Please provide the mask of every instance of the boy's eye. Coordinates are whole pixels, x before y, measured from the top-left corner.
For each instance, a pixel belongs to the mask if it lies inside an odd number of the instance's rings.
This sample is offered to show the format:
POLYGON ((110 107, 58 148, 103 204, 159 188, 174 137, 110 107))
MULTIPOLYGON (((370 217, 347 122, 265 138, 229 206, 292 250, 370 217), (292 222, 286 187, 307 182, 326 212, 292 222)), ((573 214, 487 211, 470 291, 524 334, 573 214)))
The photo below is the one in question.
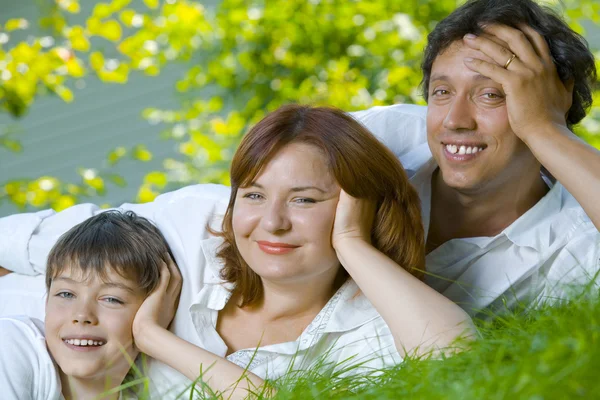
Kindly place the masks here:
POLYGON ((124 304, 124 302, 116 298, 112 297, 107 297, 103 299, 103 300, 110 304, 113 304, 120 305, 124 304))
POLYGON ((56 294, 57 297, 59 297, 67 299, 74 298, 74 294, 69 292, 64 292, 64 291, 56 294))

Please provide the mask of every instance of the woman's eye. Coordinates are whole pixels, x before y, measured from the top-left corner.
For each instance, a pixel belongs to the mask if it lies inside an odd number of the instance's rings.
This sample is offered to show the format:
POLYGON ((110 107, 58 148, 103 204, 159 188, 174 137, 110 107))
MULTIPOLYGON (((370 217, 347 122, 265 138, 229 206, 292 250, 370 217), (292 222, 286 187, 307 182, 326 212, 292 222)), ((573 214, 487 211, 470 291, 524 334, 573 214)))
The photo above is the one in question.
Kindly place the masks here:
POLYGON ((59 297, 67 299, 74 298, 74 294, 69 292, 60 292, 55 295, 58 297, 59 297))
POLYGON ((243 196, 243 197, 252 200, 258 200, 262 198, 262 196, 260 194, 256 193, 248 193, 243 196))
POLYGON ((295 202, 302 204, 307 204, 316 203, 316 200, 315 200, 311 198, 298 198, 294 200, 296 201, 295 202))

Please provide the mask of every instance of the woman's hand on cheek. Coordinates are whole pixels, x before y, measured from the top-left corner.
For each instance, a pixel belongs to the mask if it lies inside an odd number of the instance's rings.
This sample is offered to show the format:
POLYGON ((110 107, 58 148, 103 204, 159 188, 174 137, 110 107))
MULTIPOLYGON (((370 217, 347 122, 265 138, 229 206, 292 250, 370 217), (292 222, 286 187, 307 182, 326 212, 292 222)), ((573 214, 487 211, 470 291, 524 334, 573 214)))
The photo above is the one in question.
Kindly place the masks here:
POLYGON ((145 339, 153 328, 166 329, 171 322, 174 316, 178 305, 182 282, 182 277, 175 263, 169 257, 169 262, 164 262, 161 268, 161 275, 159 285, 144 301, 138 310, 134 319, 132 329, 135 343, 139 350, 148 353, 145 349, 147 345, 145 339))
POLYGON ((341 190, 336 210, 332 233, 332 245, 337 252, 340 243, 350 239, 354 240, 358 239, 370 243, 371 241, 371 233, 376 207, 374 203, 368 200, 355 198, 349 195, 343 190, 341 190))

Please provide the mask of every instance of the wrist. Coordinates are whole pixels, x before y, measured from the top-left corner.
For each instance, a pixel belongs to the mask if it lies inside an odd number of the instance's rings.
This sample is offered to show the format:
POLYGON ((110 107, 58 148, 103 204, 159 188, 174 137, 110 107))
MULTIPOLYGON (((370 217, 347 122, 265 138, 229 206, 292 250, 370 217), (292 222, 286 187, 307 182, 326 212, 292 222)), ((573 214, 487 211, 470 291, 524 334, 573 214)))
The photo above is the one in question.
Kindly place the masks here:
POLYGON ((142 320, 141 322, 134 324, 132 331, 136 347, 142 352, 148 355, 152 356, 152 347, 153 343, 157 343, 158 341, 156 338, 164 328, 150 321, 146 322, 142 320))

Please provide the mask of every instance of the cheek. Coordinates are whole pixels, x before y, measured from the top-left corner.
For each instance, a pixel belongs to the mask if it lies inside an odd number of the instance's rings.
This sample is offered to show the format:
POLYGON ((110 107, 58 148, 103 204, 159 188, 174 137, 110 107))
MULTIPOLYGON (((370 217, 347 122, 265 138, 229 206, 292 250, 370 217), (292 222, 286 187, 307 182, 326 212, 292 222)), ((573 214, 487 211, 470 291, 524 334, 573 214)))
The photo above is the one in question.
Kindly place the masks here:
POLYGON ((257 218, 255 213, 248 207, 243 205, 235 207, 232 214, 232 225, 235 237, 241 236, 245 236, 249 235, 252 231, 254 225, 257 218))
POLYGON ((124 345, 130 344, 132 340, 132 325, 137 311, 137 307, 135 310, 129 310, 122 312, 107 312, 103 315, 99 315, 99 321, 105 321, 104 325, 108 336, 124 345))
POLYGON ((314 209, 307 213, 305 212, 297 214, 294 219, 294 225, 297 230, 301 230, 303 234, 309 241, 314 242, 321 246, 327 246, 327 248, 331 248, 331 236, 335 215, 335 208, 336 204, 332 203, 319 209, 314 209))

